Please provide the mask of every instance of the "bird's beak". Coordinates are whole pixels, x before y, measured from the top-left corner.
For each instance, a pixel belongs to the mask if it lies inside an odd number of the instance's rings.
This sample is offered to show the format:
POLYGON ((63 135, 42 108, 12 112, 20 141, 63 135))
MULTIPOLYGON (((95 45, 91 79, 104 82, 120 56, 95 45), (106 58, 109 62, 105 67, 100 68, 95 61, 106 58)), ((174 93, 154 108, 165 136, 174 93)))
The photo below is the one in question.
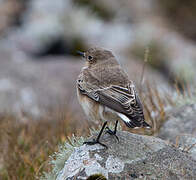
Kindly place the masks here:
POLYGON ((85 57, 85 53, 80 51, 77 51, 77 53, 83 57, 85 57))

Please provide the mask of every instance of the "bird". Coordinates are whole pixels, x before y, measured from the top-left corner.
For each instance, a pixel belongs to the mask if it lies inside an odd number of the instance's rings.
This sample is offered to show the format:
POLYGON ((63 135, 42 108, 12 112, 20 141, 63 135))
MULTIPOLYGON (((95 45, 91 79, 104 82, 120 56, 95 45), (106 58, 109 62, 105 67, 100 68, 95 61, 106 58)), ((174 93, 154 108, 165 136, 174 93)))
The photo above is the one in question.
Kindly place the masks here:
POLYGON ((78 100, 84 111, 89 120, 100 120, 104 122, 100 131, 97 137, 91 141, 84 142, 84 144, 90 145, 99 144, 107 148, 108 148, 104 143, 100 142, 100 138, 104 130, 111 135, 114 135, 119 142, 119 139, 116 134, 117 130, 118 121, 123 121, 127 127, 132 128, 137 128, 141 127, 148 128, 152 128, 145 120, 143 111, 143 107, 135 87, 134 83, 129 78, 126 72, 122 68, 111 51, 98 47, 94 47, 89 49, 85 52, 78 51, 79 54, 82 55, 85 60, 85 64, 80 73, 76 81, 77 94, 78 100), (110 121, 115 121, 115 126, 112 131, 106 124, 110 121))

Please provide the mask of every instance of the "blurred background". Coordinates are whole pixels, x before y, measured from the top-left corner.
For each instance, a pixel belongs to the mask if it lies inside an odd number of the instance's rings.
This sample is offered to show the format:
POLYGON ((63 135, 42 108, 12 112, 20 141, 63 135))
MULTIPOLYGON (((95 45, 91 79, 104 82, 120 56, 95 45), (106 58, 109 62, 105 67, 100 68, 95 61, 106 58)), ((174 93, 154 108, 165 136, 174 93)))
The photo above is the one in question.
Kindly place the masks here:
POLYGON ((29 177, 30 173, 38 175, 44 170, 43 162, 47 161, 49 155, 55 151, 59 142, 64 141, 67 135, 74 133, 79 134, 88 134, 86 119, 77 101, 75 85, 76 79, 84 62, 76 53, 77 50, 84 51, 91 47, 98 46, 111 50, 136 84, 144 93, 149 90, 145 86, 145 82, 156 87, 160 94, 176 92, 176 87, 180 91, 186 88, 190 90, 194 89, 196 81, 196 1, 192 0, 183 1, 171 0, 99 0, 60 0, 56 1, 50 0, 0 0, 0 124, 1 128, 0 145, 4 154, 9 154, 0 158, 0 175, 11 178, 18 177, 24 178, 29 177), (144 82, 141 86, 141 78, 146 54, 148 61, 145 65, 144 82), (39 158, 37 162, 35 157, 39 158))

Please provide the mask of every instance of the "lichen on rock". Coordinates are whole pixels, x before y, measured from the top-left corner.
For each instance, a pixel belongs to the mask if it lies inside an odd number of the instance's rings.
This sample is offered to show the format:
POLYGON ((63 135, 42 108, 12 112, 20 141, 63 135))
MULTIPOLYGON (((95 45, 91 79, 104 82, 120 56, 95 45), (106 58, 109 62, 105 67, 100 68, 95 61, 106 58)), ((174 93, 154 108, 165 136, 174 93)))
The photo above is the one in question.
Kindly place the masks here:
POLYGON ((184 178, 184 179, 196 177, 196 161, 188 154, 173 146, 168 145, 168 143, 158 138, 153 137, 149 136, 143 136, 134 134, 124 131, 118 131, 117 134, 120 140, 118 143, 112 135, 104 134, 100 141, 104 143, 109 147, 107 149, 99 145, 99 144, 91 146, 87 145, 83 145, 74 149, 73 153, 70 156, 65 163, 61 171, 57 172, 57 180, 76 179, 87 179, 95 174, 99 174, 103 175, 107 179, 120 179, 125 178, 130 179, 134 177, 139 178, 159 179, 157 178, 166 179, 170 179, 175 177, 177 179, 184 178))

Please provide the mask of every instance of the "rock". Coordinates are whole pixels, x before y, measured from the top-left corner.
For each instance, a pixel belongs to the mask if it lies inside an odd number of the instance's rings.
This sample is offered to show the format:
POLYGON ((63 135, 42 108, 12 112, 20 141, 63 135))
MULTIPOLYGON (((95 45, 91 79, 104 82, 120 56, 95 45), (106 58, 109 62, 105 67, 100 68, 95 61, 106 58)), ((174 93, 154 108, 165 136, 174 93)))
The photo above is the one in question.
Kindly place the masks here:
POLYGON ((176 140, 176 146, 182 150, 190 154, 195 161, 196 159, 196 136, 195 136, 188 134, 181 134, 183 135, 179 135, 176 140))
POLYGON ((16 44, 16 46, 25 52, 29 54, 38 55, 42 55, 46 53, 49 49, 55 45, 60 49, 62 54, 73 54, 77 47, 83 48, 86 46, 92 46, 92 44, 99 46, 103 46, 112 48, 116 50, 122 49, 130 44, 132 34, 131 30, 131 26, 129 23, 122 21, 118 21, 106 22, 102 19, 96 16, 94 12, 89 9, 82 6, 83 7, 75 5, 72 0, 60 0, 57 2, 50 0, 45 0, 41 1, 37 0, 31 0, 28 5, 28 9, 24 11, 22 21, 22 26, 10 32, 7 38, 16 44))
POLYGON ((73 109, 77 111, 80 118, 84 119, 83 115, 82 110, 79 105, 76 98, 76 90, 75 85, 76 79, 79 73, 82 66, 82 60, 79 60, 72 57, 46 57, 41 59, 44 61, 35 60, 25 55, 19 51, 11 50, 6 50, 2 48, 0 52, 0 113, 9 112, 7 113, 14 114, 20 117, 22 112, 24 112, 36 118, 38 118, 46 113, 50 110, 56 108, 56 109, 64 107, 66 111, 73 109))
MULTIPOLYGON (((60 0, 58 2, 54 3, 53 1, 49 0, 37 1, 39 0, 31 1, 33 0, 29 1, 27 10, 23 12, 22 21, 23 26, 10 33, 11 38, 16 44, 21 49, 27 53, 38 55, 41 54, 47 50, 52 44, 57 42, 59 39, 63 39, 63 35, 65 30, 62 18, 67 10, 66 7, 69 8, 71 7, 69 5, 70 1, 66 1, 60 0)), ((67 38, 67 43, 70 45, 68 42, 73 38, 68 39, 69 35, 67 38)), ((66 48, 64 52, 67 52, 66 48)))
POLYGON ((177 147, 184 151, 189 153, 195 161, 196 159, 196 125, 195 121, 196 111, 196 104, 192 104, 188 105, 184 105, 180 107, 178 107, 170 111, 168 119, 161 128, 158 136, 162 139, 167 140, 174 144, 177 147))
POLYGON ((94 175, 99 176, 103 178, 103 176, 108 179, 133 179, 137 178, 148 179, 194 179, 196 176, 196 162, 189 155, 174 147, 169 145, 164 141, 158 138, 147 136, 143 136, 134 134, 124 131, 118 131, 117 134, 120 140, 118 143, 112 135, 104 134, 100 141, 108 146, 108 150, 99 145, 95 145, 91 146, 87 145, 83 145, 79 147, 77 147, 65 163, 63 168, 57 175, 57 180, 74 179, 85 179, 90 176, 94 175))
POLYGON ((196 125, 195 121, 196 113, 196 104, 192 104, 188 105, 184 105, 180 107, 178 107, 174 109, 169 112, 168 119, 161 128, 158 137, 165 140, 169 140, 175 144, 177 136, 179 136, 183 134, 188 134, 196 136, 196 125))
MULTIPOLYGON (((41 1, 37 0, 29 0, 27 7, 24 12, 21 12, 21 17, 22 26, 15 28, 10 28, 5 38, 18 48, 28 54, 40 56, 55 54, 73 54, 78 47, 82 49, 88 46, 98 46, 105 47, 123 55, 127 52, 126 59, 131 59, 130 52, 134 55, 133 50, 140 51, 140 57, 138 59, 143 60, 145 49, 147 47, 156 46, 155 51, 150 49, 150 56, 152 56, 156 64, 160 64, 159 68, 154 69, 161 72, 167 81, 171 81, 172 86, 177 79, 184 82, 196 83, 195 78, 196 74, 194 68, 196 63, 195 58, 196 54, 195 45, 177 33, 172 31, 166 20, 162 17, 156 7, 154 0, 147 1, 143 0, 134 1, 122 0, 124 1, 112 0, 105 1, 103 0, 95 0, 95 2, 82 1, 78 1, 85 4, 98 4, 105 7, 107 11, 114 10, 114 16, 112 16, 112 20, 107 21, 97 16, 92 7, 78 5, 77 1, 69 0, 65 1, 61 0, 57 2, 50 0, 45 0, 41 1)), ((135 56, 138 56, 136 52, 135 56)), ((150 59, 148 63, 150 64, 150 59)))

